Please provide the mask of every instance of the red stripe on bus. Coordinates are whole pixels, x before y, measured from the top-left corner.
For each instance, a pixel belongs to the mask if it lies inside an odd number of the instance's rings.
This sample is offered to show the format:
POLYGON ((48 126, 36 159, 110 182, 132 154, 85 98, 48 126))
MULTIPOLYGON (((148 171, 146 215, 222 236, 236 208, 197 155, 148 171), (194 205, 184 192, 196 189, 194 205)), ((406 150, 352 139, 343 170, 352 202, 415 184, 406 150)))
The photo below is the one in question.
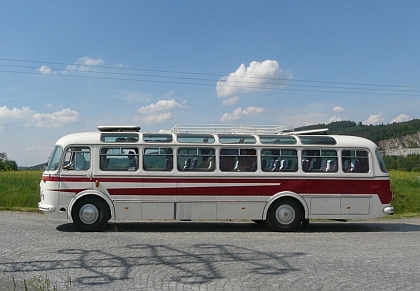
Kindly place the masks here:
MULTIPOLYGON (((188 196, 270 196, 283 191, 289 191, 302 194, 378 194, 380 199, 383 204, 389 204, 392 200, 392 194, 389 180, 353 179, 292 179, 266 178, 240 179, 216 177, 214 178, 198 178, 194 179, 190 178, 140 178, 94 178, 92 182, 97 180, 100 183, 124 183, 125 185, 132 184, 133 187, 128 187, 122 188, 118 185, 106 185, 106 189, 110 195, 129 195, 188 196), (204 183, 215 184, 215 186, 199 186, 204 183), (147 184, 144 188, 142 183, 147 184), (139 183, 137 188, 135 183, 139 183), (185 184, 192 185, 186 187, 185 184)), ((81 182, 91 182, 89 178, 73 178, 63 177, 62 183, 81 182)), ((62 189, 59 191, 72 192, 77 193, 84 190, 79 188, 75 189, 62 189)))

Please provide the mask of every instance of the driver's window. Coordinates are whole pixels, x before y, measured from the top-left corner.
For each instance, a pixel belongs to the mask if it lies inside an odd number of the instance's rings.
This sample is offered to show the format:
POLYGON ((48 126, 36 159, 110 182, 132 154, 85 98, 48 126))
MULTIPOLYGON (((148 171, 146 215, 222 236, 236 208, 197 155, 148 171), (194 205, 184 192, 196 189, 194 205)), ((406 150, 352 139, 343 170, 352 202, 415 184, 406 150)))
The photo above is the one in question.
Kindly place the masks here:
POLYGON ((91 158, 90 148, 86 147, 72 147, 68 148, 65 155, 65 159, 63 165, 63 169, 66 170, 79 170, 81 171, 90 169, 90 164, 91 158))

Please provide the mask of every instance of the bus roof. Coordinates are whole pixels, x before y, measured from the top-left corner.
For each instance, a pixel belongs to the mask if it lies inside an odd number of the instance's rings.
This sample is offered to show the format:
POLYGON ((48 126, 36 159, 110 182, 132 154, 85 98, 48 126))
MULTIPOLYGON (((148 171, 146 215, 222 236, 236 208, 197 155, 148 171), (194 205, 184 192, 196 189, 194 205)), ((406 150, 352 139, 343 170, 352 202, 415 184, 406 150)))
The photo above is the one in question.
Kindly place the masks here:
POLYGON ((364 138, 352 136, 338 135, 276 135, 254 134, 231 134, 230 137, 244 137, 249 136, 255 139, 248 139, 244 142, 236 141, 237 142, 221 141, 221 137, 227 134, 220 134, 210 133, 205 136, 217 137, 212 142, 204 141, 198 142, 193 140, 180 142, 177 137, 182 135, 184 137, 188 135, 194 136, 194 134, 178 133, 180 134, 170 133, 144 133, 129 131, 108 131, 104 132, 99 131, 95 132, 87 132, 70 134, 62 137, 55 144, 64 147, 68 145, 102 145, 120 144, 121 139, 116 138, 111 142, 107 142, 102 135, 112 135, 116 137, 120 135, 128 138, 121 143, 128 144, 153 144, 160 143, 166 146, 173 145, 177 145, 200 144, 208 146, 234 144, 244 146, 252 146, 253 144, 261 146, 318 146, 341 147, 364 148, 376 149, 376 144, 369 140, 364 138), (292 143, 266 142, 262 140, 267 137, 269 138, 290 139, 297 139, 292 143), (172 139, 166 140, 146 140, 146 137, 152 136, 168 136, 172 139))

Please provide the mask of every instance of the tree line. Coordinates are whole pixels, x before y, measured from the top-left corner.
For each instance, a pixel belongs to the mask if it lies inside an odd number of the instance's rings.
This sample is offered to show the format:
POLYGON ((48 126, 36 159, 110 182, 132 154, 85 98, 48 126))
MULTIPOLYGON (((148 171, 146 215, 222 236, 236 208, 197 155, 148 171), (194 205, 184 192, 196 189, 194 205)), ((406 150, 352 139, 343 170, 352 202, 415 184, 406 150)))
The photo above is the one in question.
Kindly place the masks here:
POLYGON ((390 124, 370 125, 365 125, 360 122, 357 123, 353 121, 340 121, 334 122, 327 124, 320 124, 301 127, 295 129, 295 131, 304 130, 328 128, 328 134, 335 134, 350 135, 362 137, 369 139, 378 144, 379 141, 393 138, 396 138, 410 134, 416 133, 420 131, 420 119, 415 119, 406 122, 394 123, 390 124))

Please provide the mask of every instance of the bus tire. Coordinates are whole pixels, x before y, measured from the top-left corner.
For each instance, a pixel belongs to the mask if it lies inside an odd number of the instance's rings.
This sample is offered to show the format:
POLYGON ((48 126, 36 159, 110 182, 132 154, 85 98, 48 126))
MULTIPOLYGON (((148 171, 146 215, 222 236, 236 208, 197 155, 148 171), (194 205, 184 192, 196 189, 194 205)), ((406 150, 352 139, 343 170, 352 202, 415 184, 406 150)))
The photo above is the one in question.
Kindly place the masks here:
POLYGON ((91 232, 103 230, 106 226, 108 221, 110 218, 110 211, 108 206, 104 200, 100 198, 91 196, 86 196, 88 197, 83 198, 76 202, 72 209, 72 216, 73 222, 79 230, 91 232))
POLYGON ((277 231, 292 231, 297 229, 301 226, 303 218, 303 211, 302 207, 298 201, 291 199, 280 199, 271 205, 268 212, 266 221, 268 225, 272 230, 277 231))

